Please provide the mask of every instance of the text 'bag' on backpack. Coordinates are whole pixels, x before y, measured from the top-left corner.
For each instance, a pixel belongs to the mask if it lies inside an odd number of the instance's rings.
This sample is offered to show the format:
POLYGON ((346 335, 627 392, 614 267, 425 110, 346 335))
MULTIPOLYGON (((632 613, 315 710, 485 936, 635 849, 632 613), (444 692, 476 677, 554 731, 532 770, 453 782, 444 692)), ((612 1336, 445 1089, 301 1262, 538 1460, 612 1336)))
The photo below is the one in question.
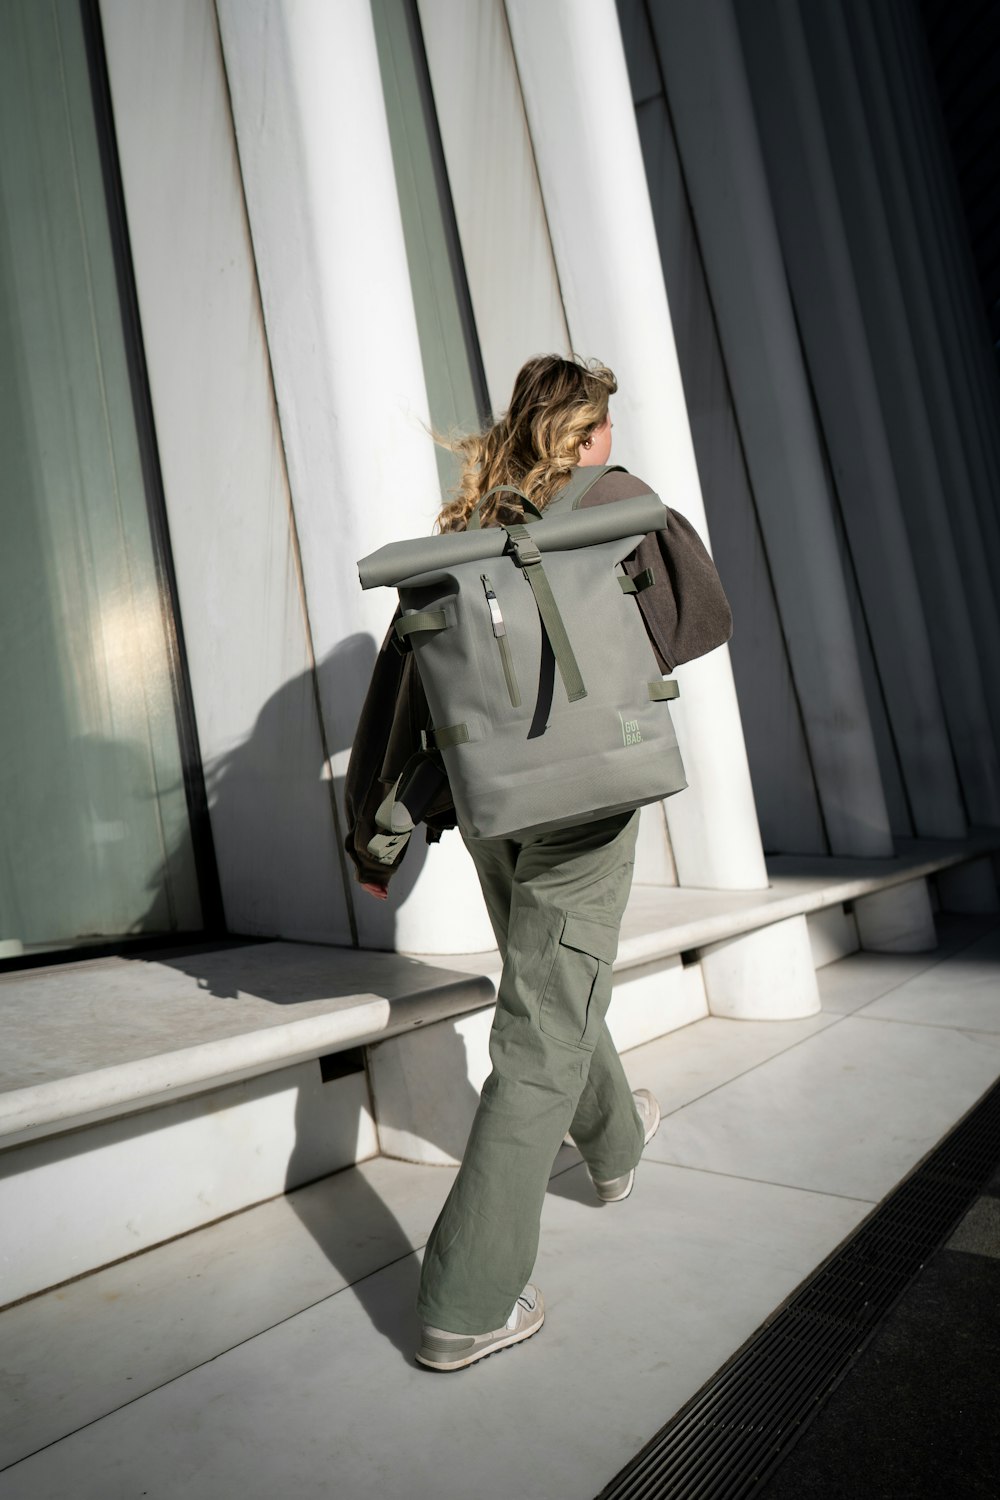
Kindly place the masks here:
MULTIPOLYGON (((467 530, 389 544, 359 562, 362 587, 395 586, 402 610, 395 628, 401 647, 412 647, 432 717, 425 749, 442 757, 461 829, 475 837, 523 836, 581 822, 658 800, 687 786, 667 703, 678 691, 676 682, 662 679, 634 596, 653 581, 648 572, 630 580, 619 566, 648 534, 667 525, 666 507, 653 493, 584 509, 573 508, 604 468, 577 469, 565 490, 531 524, 479 527, 475 516, 467 530)), ((377 818, 385 834, 371 851, 391 863, 417 817, 398 783, 377 818)), ((540 514, 522 495, 525 510, 540 514)), ((413 779, 411 766, 399 783, 413 779)))

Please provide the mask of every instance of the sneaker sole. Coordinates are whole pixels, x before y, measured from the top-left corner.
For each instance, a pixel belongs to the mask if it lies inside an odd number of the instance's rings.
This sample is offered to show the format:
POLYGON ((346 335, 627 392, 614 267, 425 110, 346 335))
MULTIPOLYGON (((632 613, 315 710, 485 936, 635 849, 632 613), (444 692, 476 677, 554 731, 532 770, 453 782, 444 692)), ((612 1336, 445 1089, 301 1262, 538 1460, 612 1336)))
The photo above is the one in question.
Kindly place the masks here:
POLYGON ((415 1356, 416 1361, 426 1368, 446 1372, 458 1370, 469 1366, 530 1338, 544 1326, 545 1316, 544 1310, 538 1322, 527 1329, 515 1332, 484 1349, 456 1360, 446 1362, 434 1357, 425 1357, 418 1351, 415 1356))
POLYGON ((595 1189, 602 1202, 609 1203, 613 1203, 623 1201, 629 1196, 634 1186, 635 1174, 634 1167, 630 1172, 628 1178, 627 1183, 623 1191, 612 1196, 607 1196, 600 1192, 600 1190, 595 1183, 595 1189))

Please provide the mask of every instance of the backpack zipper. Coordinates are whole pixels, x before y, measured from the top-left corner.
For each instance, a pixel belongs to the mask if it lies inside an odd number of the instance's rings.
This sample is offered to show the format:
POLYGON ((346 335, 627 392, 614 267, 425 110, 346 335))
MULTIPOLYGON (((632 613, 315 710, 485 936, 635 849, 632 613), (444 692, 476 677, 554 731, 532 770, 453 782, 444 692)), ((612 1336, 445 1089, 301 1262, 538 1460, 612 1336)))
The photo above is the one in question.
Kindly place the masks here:
POLYGON ((511 706, 520 707, 521 699, 505 624, 498 600, 488 576, 484 574, 481 578, 490 612, 493 633, 499 649, 500 657, 511 706))

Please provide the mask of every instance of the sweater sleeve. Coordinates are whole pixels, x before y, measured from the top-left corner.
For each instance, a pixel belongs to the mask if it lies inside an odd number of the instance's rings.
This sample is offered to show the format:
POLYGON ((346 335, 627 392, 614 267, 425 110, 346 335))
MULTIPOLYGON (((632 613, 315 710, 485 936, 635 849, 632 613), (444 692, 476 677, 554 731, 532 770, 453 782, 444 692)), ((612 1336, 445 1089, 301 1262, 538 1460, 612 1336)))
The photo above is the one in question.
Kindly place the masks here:
MULTIPOLYGON (((368 844, 378 831, 374 818, 379 806, 409 759, 420 747, 420 730, 427 725, 427 706, 411 652, 401 653, 394 645, 394 627, 398 608, 376 660, 354 737, 344 787, 344 800, 347 828, 344 844, 361 880, 372 879, 387 884, 405 856, 407 844, 392 865, 381 864, 368 853, 368 844)), ((437 838, 442 830, 455 826, 455 815, 447 784, 424 814, 429 842, 437 838)))
POLYGON ((390 868, 373 859, 367 852, 367 844, 376 832, 374 813, 385 794, 379 775, 384 760, 402 676, 403 659, 392 643, 397 609, 378 654, 353 740, 343 791, 347 829, 345 847, 357 870, 359 879, 372 878, 386 879, 390 868))

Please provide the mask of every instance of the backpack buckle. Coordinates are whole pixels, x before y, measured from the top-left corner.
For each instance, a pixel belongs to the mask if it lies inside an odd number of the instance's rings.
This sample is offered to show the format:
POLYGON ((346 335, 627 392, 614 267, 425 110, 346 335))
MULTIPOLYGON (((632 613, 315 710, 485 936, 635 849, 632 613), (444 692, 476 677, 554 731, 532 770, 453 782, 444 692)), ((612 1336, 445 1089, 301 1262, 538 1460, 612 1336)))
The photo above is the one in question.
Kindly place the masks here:
POLYGON ((541 563, 541 553, 537 545, 526 533, 522 536, 514 535, 512 530, 508 530, 508 547, 512 554, 517 565, 523 569, 541 563))

